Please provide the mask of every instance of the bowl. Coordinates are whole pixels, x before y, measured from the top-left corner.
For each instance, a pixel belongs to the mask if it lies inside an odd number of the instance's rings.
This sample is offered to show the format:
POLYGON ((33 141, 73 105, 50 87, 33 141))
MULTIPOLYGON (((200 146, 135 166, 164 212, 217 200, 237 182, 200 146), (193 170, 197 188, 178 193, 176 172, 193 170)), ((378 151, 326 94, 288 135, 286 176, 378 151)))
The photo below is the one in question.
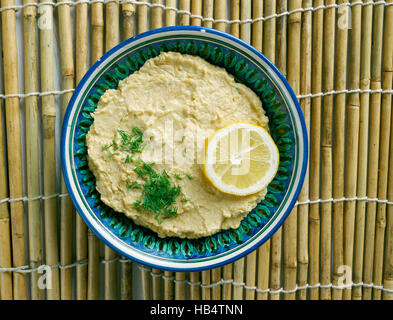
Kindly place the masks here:
POLYGON ((228 34, 208 28, 189 26, 177 26, 156 29, 126 40, 109 51, 90 68, 78 85, 68 105, 63 124, 61 140, 61 156, 64 179, 71 198, 76 209, 87 225, 103 242, 123 256, 139 263, 155 268, 173 271, 199 271, 217 267, 233 262, 254 250, 268 240, 281 225, 289 214, 295 204, 304 180, 308 156, 308 142, 305 122, 297 98, 285 78, 270 61, 250 45, 228 34), (86 135, 93 121, 92 115, 102 94, 108 89, 117 87, 119 81, 125 78, 141 67, 147 60, 160 54, 163 51, 173 51, 200 56, 212 64, 223 67, 240 82, 248 86, 260 97, 269 120, 269 128, 280 154, 280 165, 274 180, 269 184, 266 196, 242 221, 237 229, 224 230, 211 236, 194 239, 183 239, 174 237, 160 238, 153 231, 137 225, 130 219, 108 207, 101 200, 95 184, 95 177, 89 169, 87 158, 86 135))

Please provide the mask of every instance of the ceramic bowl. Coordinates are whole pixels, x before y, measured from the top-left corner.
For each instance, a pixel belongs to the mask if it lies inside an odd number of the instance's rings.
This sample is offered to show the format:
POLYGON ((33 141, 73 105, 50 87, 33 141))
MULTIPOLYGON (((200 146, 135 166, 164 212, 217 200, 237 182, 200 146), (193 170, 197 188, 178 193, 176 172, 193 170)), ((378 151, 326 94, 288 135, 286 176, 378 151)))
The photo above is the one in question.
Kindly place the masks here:
POLYGON ((124 41, 109 51, 90 68, 77 87, 70 101, 64 120, 61 141, 61 151, 63 175, 71 198, 78 212, 92 231, 107 245, 123 256, 145 265, 160 269, 176 271, 198 271, 221 266, 239 259, 257 248, 270 238, 285 220, 295 204, 305 176, 308 156, 308 141, 305 123, 297 98, 285 78, 273 64, 258 51, 246 43, 226 33, 204 27, 178 26, 158 29, 150 31, 124 41), (108 207, 100 199, 100 195, 96 189, 95 178, 88 166, 85 137, 93 121, 92 115, 102 94, 108 89, 117 87, 119 81, 125 78, 141 67, 147 60, 160 54, 163 51, 174 51, 199 56, 211 63, 224 68, 240 82, 248 86, 260 97, 269 120, 269 126, 271 134, 278 147, 280 155, 280 165, 274 180, 270 183, 266 197, 243 220, 238 228, 219 232, 214 235, 197 239, 159 238, 156 233, 137 225, 130 219, 108 207))

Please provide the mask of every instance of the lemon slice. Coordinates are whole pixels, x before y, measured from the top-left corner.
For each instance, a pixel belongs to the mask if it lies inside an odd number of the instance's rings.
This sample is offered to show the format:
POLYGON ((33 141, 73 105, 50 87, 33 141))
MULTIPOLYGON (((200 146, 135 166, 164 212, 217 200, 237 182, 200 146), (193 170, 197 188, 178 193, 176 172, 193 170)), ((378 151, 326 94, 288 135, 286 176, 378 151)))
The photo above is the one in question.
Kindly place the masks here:
POLYGON ((279 152, 270 134, 263 128, 247 122, 236 122, 228 125, 217 131, 205 141, 205 156, 203 165, 203 169, 206 176, 216 188, 222 192, 240 196, 244 196, 256 193, 266 188, 273 179, 278 169, 279 161, 279 152))

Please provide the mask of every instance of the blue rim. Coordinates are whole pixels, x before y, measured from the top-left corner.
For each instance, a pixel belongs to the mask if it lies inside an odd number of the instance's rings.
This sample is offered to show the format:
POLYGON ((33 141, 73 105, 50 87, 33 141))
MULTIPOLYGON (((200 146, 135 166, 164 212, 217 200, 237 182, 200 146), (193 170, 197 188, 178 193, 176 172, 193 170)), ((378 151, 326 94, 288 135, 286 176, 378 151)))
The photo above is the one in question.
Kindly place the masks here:
POLYGON ((171 27, 165 27, 148 31, 128 39, 118 44, 107 52, 91 66, 77 86, 69 102, 62 125, 61 142, 61 164, 63 177, 73 203, 81 217, 87 225, 105 244, 126 257, 138 263, 154 268, 172 271, 190 272, 207 270, 223 266, 233 262, 245 256, 259 247, 269 239, 281 226, 293 209, 295 205, 303 185, 307 169, 309 148, 307 131, 304 116, 297 98, 293 90, 284 76, 274 64, 260 52, 250 45, 242 40, 224 32, 209 28, 193 26, 175 26, 171 27), (71 110, 82 87, 93 72, 106 60, 114 53, 126 45, 145 37, 159 33, 173 31, 203 31, 207 33, 215 34, 224 38, 230 39, 251 51, 265 62, 281 80, 288 92, 295 106, 297 113, 299 116, 303 133, 304 160, 300 173, 300 178, 292 199, 286 211, 281 218, 267 235, 252 247, 225 261, 210 265, 206 267, 190 267, 186 269, 180 268, 163 267, 159 265, 146 262, 136 258, 124 252, 110 242, 101 234, 97 231, 85 216, 81 214, 82 210, 74 195, 70 190, 72 190, 70 181, 68 175, 64 174, 66 166, 65 154, 65 144, 67 127, 70 117, 71 110))

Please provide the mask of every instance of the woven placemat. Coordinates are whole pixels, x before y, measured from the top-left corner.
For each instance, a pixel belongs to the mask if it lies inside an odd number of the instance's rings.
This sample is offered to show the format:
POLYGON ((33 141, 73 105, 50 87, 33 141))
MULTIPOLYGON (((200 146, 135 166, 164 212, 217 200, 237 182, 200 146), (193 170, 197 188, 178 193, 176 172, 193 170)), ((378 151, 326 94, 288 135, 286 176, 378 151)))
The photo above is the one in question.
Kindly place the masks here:
POLYGON ((118 1, 114 0, 44 1, 27 0, 21 1, 1 0, 1 27, 3 57, 0 64, 1 77, 0 142, 0 299, 363 299, 393 299, 393 132, 392 127, 393 1, 295 0, 186 0, 118 1), (273 62, 287 78, 298 97, 307 123, 311 148, 308 174, 296 207, 282 227, 268 242, 245 258, 224 267, 202 272, 186 273, 164 272, 139 265, 121 257, 100 242, 74 211, 60 172, 59 146, 62 118, 73 90, 91 64, 122 40, 151 29, 179 24, 211 27, 227 32, 251 44, 273 62))

